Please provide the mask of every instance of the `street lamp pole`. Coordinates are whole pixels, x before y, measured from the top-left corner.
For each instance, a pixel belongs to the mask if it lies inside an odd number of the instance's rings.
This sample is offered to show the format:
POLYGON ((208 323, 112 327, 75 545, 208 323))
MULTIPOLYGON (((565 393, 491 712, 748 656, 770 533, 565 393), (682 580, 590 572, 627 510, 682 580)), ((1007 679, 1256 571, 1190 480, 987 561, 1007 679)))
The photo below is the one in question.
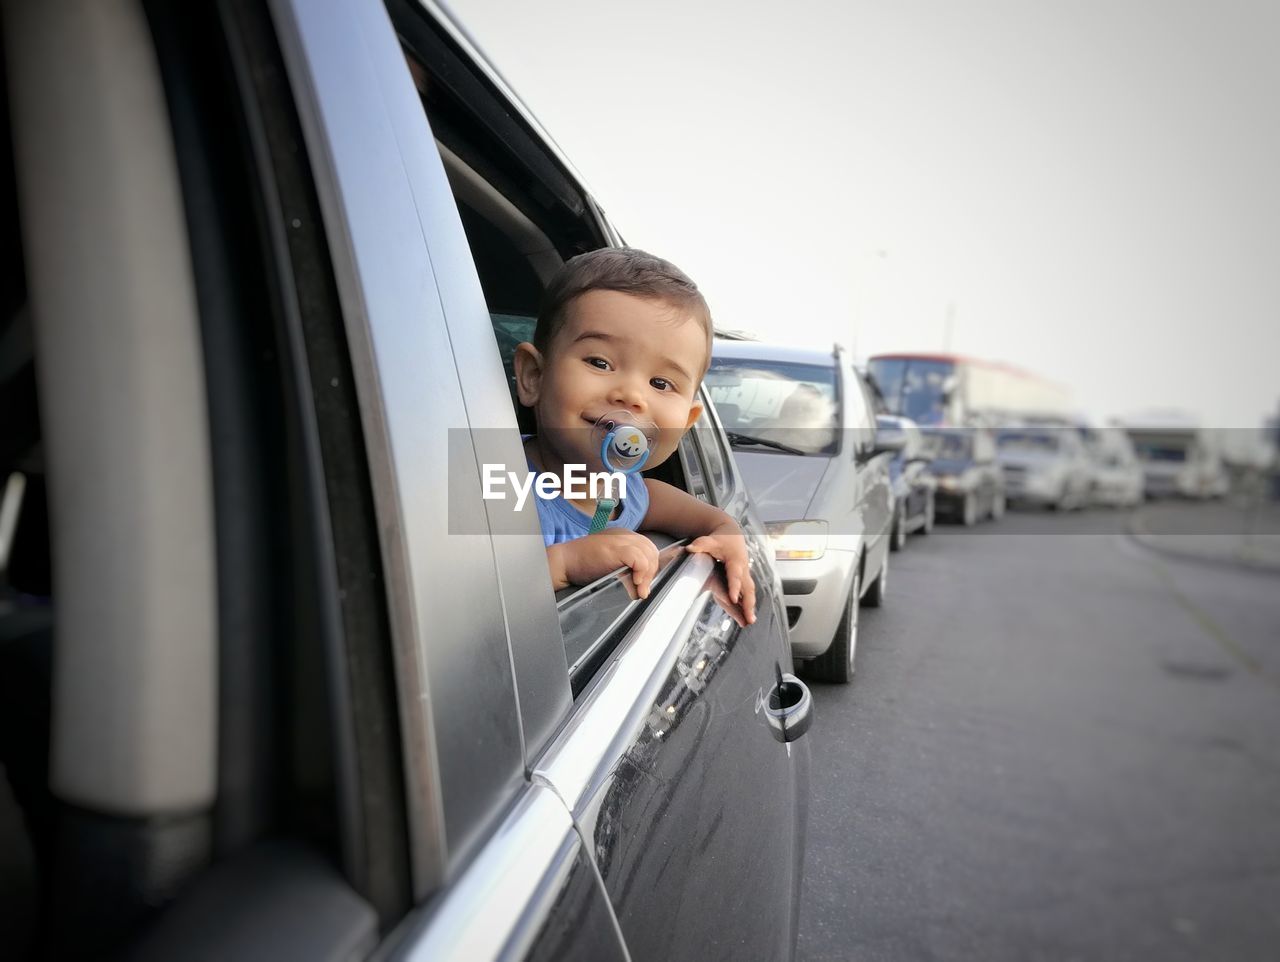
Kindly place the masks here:
POLYGON ((943 353, 951 353, 954 324, 957 312, 955 301, 948 301, 944 319, 943 344, 943 353))
MULTIPOLYGON (((872 275, 872 271, 868 269, 865 273, 867 283, 862 302, 862 308, 855 313, 850 345, 851 357, 856 360, 858 356, 858 347, 862 325, 870 314, 870 279, 872 275)), ((877 261, 884 261, 888 255, 888 251, 883 248, 875 248, 862 255, 868 266, 877 261)), ((855 282, 859 274, 855 269, 855 282)))

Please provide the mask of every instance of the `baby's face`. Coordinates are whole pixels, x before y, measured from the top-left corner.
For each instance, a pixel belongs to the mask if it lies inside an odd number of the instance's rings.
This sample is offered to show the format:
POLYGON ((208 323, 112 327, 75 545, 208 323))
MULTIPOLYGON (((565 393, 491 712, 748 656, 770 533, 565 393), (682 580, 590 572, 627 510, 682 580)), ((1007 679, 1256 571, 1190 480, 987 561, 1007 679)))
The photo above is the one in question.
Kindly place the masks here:
POLYGON ((539 437, 551 446, 564 463, 583 463, 600 470, 598 444, 592 440, 592 429, 601 416, 620 409, 659 426, 659 438, 646 466, 653 467, 671 455, 683 434, 702 412, 695 394, 707 361, 706 333, 698 321, 661 300, 647 299, 612 291, 590 291, 570 303, 565 322, 542 359, 541 375, 532 405, 537 415, 539 437))

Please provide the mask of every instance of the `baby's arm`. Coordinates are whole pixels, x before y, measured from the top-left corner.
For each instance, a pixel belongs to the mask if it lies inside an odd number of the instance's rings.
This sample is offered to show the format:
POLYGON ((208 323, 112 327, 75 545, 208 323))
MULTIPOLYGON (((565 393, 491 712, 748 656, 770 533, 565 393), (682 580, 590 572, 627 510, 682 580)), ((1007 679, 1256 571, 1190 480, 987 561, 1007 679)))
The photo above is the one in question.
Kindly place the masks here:
POLYGON ((707 553, 725 565, 730 601, 740 605, 748 623, 755 621, 755 591, 744 534, 738 524, 726 513, 669 484, 653 479, 645 479, 650 501, 649 509, 642 524, 643 529, 663 532, 678 538, 692 538, 688 551, 707 553))
POLYGON ((572 584, 580 585, 587 584, 621 567, 629 567, 639 598, 647 597, 658 566, 658 549, 649 539, 625 528, 609 528, 602 532, 547 547, 547 557, 554 590, 559 590, 572 584))

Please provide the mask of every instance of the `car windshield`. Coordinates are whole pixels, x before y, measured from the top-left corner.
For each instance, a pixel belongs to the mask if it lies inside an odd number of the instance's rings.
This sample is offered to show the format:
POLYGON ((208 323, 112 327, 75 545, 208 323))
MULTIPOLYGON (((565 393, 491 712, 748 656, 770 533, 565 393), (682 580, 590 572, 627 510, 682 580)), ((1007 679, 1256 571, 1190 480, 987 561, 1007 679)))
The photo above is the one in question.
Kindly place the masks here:
POLYGON ((878 385, 884 397, 886 406, 890 412, 909 418, 922 425, 942 423, 945 419, 947 402, 945 390, 948 381, 955 373, 954 362, 900 358, 882 358, 869 361, 868 369, 878 385))
POLYGON ((1059 441, 1056 435, 1048 432, 1038 431, 1034 432, 1022 431, 1004 431, 999 434, 998 443, 1001 451, 1020 451, 1046 453, 1056 452, 1059 448, 1059 441))
POLYGON ((936 458, 942 460, 966 460, 971 457, 972 445, 972 438, 968 433, 931 431, 924 434, 926 450, 936 458))
POLYGON ((758 447, 760 451, 780 450, 770 445, 781 445, 806 455, 830 455, 837 452, 839 439, 839 397, 836 368, 832 365, 810 364, 750 359, 714 358, 704 381, 725 429, 736 448, 758 447))

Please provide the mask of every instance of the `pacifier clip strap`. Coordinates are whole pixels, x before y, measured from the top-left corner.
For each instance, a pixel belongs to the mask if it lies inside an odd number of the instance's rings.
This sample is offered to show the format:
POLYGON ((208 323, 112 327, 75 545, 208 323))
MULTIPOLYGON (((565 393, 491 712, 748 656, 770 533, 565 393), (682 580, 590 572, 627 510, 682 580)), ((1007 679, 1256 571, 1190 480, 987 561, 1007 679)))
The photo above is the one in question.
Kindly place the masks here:
POLYGON ((610 518, 617 505, 617 500, 604 498, 598 501, 589 528, 588 534, 593 534, 601 532, 605 529, 610 518))

